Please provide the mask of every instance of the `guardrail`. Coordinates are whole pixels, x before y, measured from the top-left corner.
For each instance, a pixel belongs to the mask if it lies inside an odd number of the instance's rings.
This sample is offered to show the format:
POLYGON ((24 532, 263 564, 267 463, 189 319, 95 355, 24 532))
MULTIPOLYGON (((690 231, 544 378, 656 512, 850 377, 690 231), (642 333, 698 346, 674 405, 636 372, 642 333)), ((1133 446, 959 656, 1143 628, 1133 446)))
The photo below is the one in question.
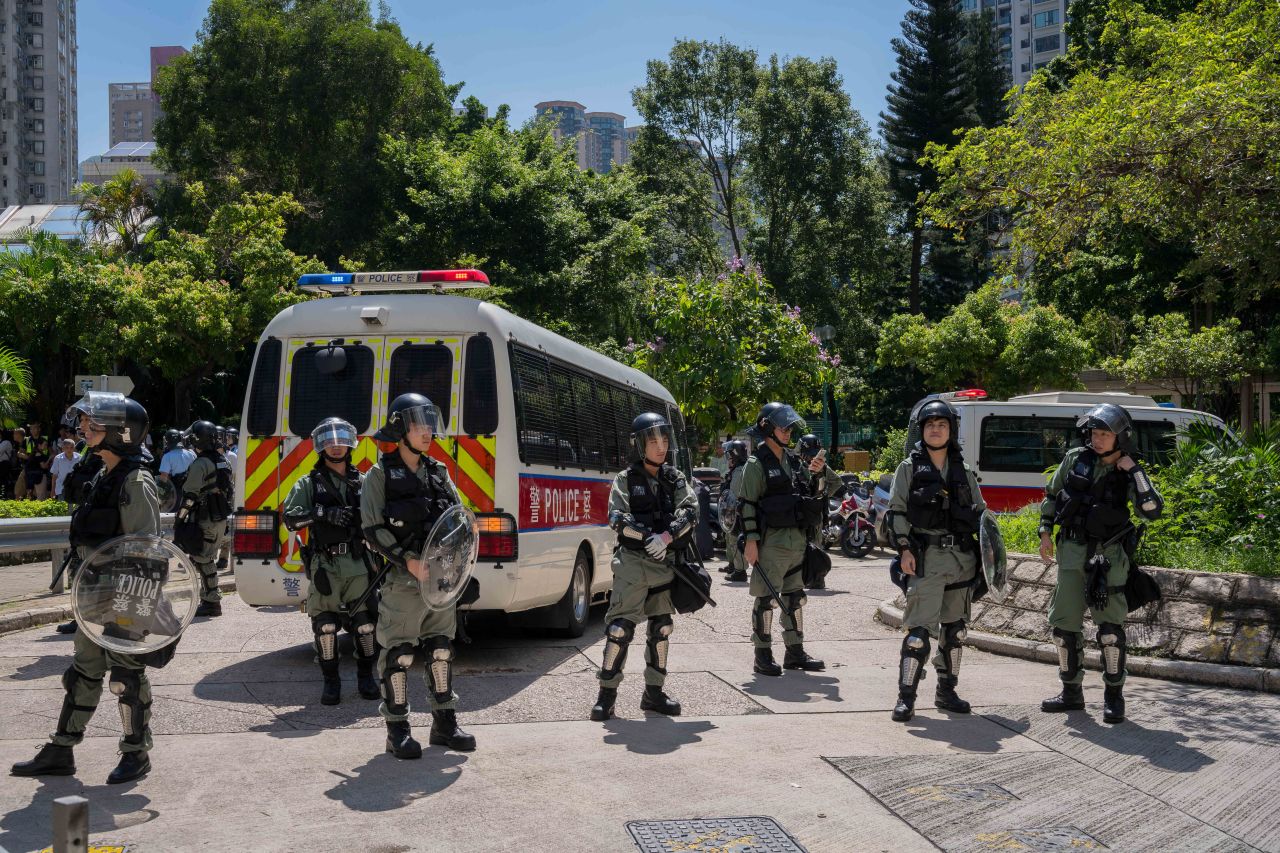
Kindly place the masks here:
MULTIPOLYGON (((55 575, 69 546, 70 515, 33 518, 0 519, 0 554, 49 551, 52 565, 51 578, 55 575)), ((161 515, 161 531, 163 536, 171 536, 175 515, 170 513, 161 515)))

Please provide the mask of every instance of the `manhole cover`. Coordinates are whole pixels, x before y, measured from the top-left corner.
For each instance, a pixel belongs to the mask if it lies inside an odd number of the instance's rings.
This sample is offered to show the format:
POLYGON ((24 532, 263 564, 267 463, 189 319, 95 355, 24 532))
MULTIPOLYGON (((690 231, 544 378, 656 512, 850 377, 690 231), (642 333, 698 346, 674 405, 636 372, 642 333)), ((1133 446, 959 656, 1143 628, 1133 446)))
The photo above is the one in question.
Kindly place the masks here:
POLYGON ((1020 799, 999 785, 990 783, 980 783, 978 784, 940 784, 911 786, 906 789, 907 793, 917 798, 939 802, 947 801, 958 802, 1010 802, 1020 799))
POLYGON ((977 841, 987 845, 987 849, 996 850, 1025 850, 1040 853, 1072 853, 1083 850, 1108 850, 1109 848, 1088 834, 1073 826, 1061 826, 1036 829, 1026 829, 980 834, 976 837, 977 841))
POLYGON ((627 822, 626 827, 641 853, 673 853, 677 851, 701 851, 705 853, 781 853, 806 853, 805 849, 774 820, 767 817, 729 817, 704 819, 627 822))

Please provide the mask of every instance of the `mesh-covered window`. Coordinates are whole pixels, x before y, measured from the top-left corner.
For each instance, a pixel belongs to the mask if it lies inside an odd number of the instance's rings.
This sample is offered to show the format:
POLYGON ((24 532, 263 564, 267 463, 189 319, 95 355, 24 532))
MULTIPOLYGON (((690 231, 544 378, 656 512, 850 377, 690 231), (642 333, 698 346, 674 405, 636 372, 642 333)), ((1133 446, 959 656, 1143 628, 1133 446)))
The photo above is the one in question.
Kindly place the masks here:
POLYGON ((277 412, 279 399, 282 344, 280 339, 270 338, 261 344, 257 352, 250 391, 246 428, 251 435, 264 436, 275 434, 277 426, 277 412))
POLYGON ((547 359, 544 353, 513 345, 510 350, 512 370, 518 417, 518 440, 522 462, 527 463, 560 464, 558 440, 556 400, 549 373, 547 359))
POLYGON ((444 424, 450 423, 450 407, 452 392, 453 359, 451 350, 443 344, 402 344, 394 350, 391 357, 388 401, 392 401, 401 394, 416 393, 427 396, 440 410, 444 424))
POLYGON ((685 422, 679 407, 672 403, 668 404, 669 420, 672 423, 676 446, 672 448, 675 454, 675 465, 688 476, 691 476, 691 456, 685 422))
POLYGON ((993 471, 1040 473, 1059 464, 1070 447, 1080 444, 1074 418, 1054 418, 1027 416, 988 416, 982 420, 979 461, 981 469, 993 471))
POLYGON ((374 353, 366 346, 357 344, 339 347, 346 355, 346 365, 338 372, 321 373, 315 356, 328 348, 324 346, 305 346, 293 355, 290 386, 289 428, 294 435, 307 437, 319 422, 328 417, 339 417, 350 422, 360 434, 367 432, 370 424, 373 388, 374 353))
POLYGON ((470 435, 491 435, 496 432, 499 420, 496 372, 492 342, 487 336, 479 335, 468 339, 465 355, 463 406, 463 431, 470 435))

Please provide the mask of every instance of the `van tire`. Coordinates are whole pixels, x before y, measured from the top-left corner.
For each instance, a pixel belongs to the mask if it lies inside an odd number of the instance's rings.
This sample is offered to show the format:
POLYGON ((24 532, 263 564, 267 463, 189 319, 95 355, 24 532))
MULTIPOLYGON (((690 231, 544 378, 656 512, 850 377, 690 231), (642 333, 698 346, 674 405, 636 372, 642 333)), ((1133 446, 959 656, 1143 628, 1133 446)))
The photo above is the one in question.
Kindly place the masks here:
POLYGON ((590 617, 592 568, 590 553, 587 548, 581 546, 576 556, 568 587, 562 599, 551 608, 551 617, 548 621, 551 636, 567 638, 577 638, 583 636, 590 617))

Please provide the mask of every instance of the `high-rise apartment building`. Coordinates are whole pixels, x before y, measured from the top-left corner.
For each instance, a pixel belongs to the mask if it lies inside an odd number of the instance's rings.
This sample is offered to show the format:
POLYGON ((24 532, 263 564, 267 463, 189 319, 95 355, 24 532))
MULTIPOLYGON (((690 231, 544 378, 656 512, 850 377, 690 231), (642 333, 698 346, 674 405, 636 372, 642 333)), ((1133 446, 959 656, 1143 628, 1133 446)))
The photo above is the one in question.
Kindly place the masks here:
POLYGON ((0 0, 0 206, 48 203, 68 199, 77 179, 78 162, 76 0, 0 0))
POLYGON ((626 163, 626 150, 625 117, 619 114, 608 112, 589 112, 584 115, 588 126, 598 140, 598 149, 595 153, 595 159, 588 165, 598 173, 607 173, 614 163, 626 163))
POLYGON ((553 121, 552 134, 557 141, 574 139, 578 165, 582 169, 591 169, 599 173, 609 172, 613 165, 628 162, 628 135, 624 116, 608 112, 587 112, 585 105, 572 101, 547 101, 534 105, 537 117, 550 116, 553 121))
POLYGON ((155 86, 158 70, 177 57, 186 54, 187 50, 180 46, 152 46, 150 50, 150 82, 120 83, 109 84, 110 133, 110 144, 113 149, 122 142, 154 142, 154 126, 162 114, 158 97, 155 93, 155 86))
POLYGON ((960 0, 962 9, 973 14, 980 14, 984 9, 993 11, 1002 57, 1014 84, 1020 86, 1026 83, 1035 71, 1043 67, 1055 57, 1064 53, 1067 46, 1064 26, 1070 0, 960 0))

